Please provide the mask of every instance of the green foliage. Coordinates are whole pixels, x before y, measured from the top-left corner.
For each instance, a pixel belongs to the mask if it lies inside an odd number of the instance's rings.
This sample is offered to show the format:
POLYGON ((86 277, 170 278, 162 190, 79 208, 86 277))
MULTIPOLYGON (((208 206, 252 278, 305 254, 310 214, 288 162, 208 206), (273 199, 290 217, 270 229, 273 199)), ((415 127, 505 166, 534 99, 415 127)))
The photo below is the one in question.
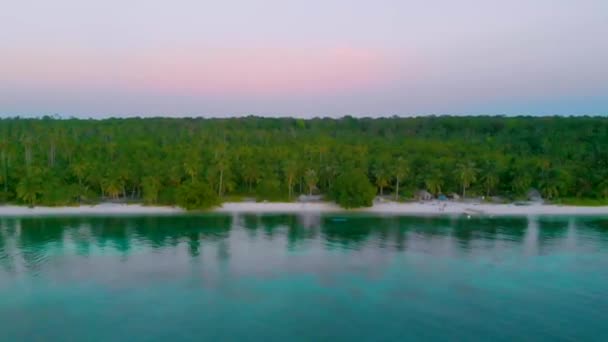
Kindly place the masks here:
POLYGON ((263 200, 267 200, 274 201, 281 200, 285 198, 285 194, 281 189, 281 183, 277 179, 271 178, 266 178, 261 181, 258 185, 256 189, 256 197, 259 201, 263 200))
POLYGON ((160 180, 157 177, 149 176, 144 178, 142 181, 143 197, 144 203, 149 204, 153 204, 158 203, 158 196, 161 186, 160 180))
POLYGON ((195 182, 188 181, 183 184, 177 189, 176 196, 176 202, 181 207, 188 210, 201 210, 208 209, 220 204, 220 202, 216 192, 210 187, 207 184, 200 181, 193 181, 195 182))
POLYGON ((567 205, 580 206, 608 206, 608 198, 593 199, 591 198, 562 198, 557 201, 557 202, 561 204, 567 205))
POLYGON ((465 162, 457 164, 457 174, 462 185, 462 197, 465 198, 466 196, 466 190, 471 184, 477 180, 477 174, 478 170, 476 168, 474 163, 470 161, 465 162))
POLYGON ((33 172, 21 178, 16 188, 17 197, 22 201, 30 206, 34 206, 37 202, 41 195, 43 191, 43 183, 42 179, 40 175, 33 172))
POLYGON ((74 205, 78 203, 80 192, 77 184, 67 184, 63 182, 58 182, 54 179, 49 182, 45 182, 42 187, 39 204, 47 206, 65 206, 74 205))
POLYGON ((312 195, 313 190, 315 189, 318 181, 318 177, 316 171, 313 169, 308 169, 305 173, 305 174, 304 178, 309 191, 309 195, 312 195))
POLYGON ((201 203, 185 189, 203 184, 221 198, 256 196, 259 200, 292 199, 301 194, 330 194, 341 176, 357 170, 382 194, 390 194, 398 201, 424 188, 433 194, 452 193, 495 195, 505 198, 521 198, 532 188, 538 189, 544 197, 556 202, 564 198, 601 200, 608 197, 608 118, 578 117, 439 117, 360 119, 349 117, 338 119, 274 119, 247 117, 223 119, 176 119, 168 118, 87 120, 23 119, 16 118, 0 119, 0 201, 30 204, 61 205, 111 199, 115 201, 141 201, 151 204, 175 205, 178 200, 201 207, 207 206, 207 195, 201 203))
POLYGON ((351 170, 353 171, 348 171, 338 176, 331 190, 331 197, 336 203, 345 208, 367 207, 372 206, 376 191, 375 187, 370 182, 366 175, 361 170, 351 170))

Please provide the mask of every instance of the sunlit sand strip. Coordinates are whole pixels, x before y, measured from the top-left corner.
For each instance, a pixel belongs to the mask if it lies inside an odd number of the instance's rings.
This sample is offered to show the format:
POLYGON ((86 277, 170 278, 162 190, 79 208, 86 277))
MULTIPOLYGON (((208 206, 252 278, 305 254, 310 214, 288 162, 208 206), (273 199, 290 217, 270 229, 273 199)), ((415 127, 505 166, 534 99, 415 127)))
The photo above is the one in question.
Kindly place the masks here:
MULTIPOLYGON (((608 206, 597 207, 547 205, 538 204, 521 206, 510 204, 477 204, 454 202, 399 203, 393 202, 375 204, 374 207, 351 210, 345 210, 334 204, 325 202, 303 203, 243 202, 228 202, 217 208, 213 209, 212 212, 223 213, 289 213, 293 214, 308 213, 341 213, 348 212, 371 213, 393 215, 456 215, 479 216, 505 216, 564 215, 608 215, 608 206)), ((169 214, 178 214, 186 212, 178 207, 158 206, 145 206, 137 204, 100 204, 89 206, 59 207, 38 207, 30 208, 23 206, 0 206, 0 216, 31 216, 64 215, 144 215, 169 214)))

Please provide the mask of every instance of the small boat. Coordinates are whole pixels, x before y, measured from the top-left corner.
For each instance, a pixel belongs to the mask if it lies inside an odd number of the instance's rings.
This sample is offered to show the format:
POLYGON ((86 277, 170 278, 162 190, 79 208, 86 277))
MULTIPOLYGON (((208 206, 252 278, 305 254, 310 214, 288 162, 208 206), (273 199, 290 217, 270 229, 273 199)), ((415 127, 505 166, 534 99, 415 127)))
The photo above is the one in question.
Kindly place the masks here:
POLYGON ((345 222, 348 220, 345 218, 337 217, 335 218, 331 218, 331 221, 336 222, 345 222))

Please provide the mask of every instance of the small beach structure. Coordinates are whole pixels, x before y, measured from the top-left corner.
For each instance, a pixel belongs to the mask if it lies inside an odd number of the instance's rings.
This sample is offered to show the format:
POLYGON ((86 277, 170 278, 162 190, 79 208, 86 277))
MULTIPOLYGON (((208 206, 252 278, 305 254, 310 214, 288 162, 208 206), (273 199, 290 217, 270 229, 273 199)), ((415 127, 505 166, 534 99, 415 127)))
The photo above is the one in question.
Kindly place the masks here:
POLYGON ((540 193, 537 189, 531 188, 527 193, 526 198, 527 196, 528 201, 536 203, 543 202, 543 199, 540 193))
POLYGON ((315 203, 322 202, 322 195, 305 195, 303 194, 298 197, 298 202, 305 203, 315 203))
POLYGON ((420 191, 416 192, 416 199, 420 200, 421 201, 428 201, 433 199, 433 195, 427 191, 425 190, 418 190, 420 191))

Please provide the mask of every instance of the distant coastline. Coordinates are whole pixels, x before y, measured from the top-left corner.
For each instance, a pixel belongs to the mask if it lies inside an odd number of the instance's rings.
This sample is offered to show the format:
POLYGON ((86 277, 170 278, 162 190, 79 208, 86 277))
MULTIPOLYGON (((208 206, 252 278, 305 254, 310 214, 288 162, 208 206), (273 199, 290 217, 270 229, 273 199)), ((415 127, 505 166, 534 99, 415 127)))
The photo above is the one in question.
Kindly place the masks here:
MULTIPOLYGON (((608 215, 608 206, 574 206, 547 204, 516 205, 512 204, 474 204, 459 202, 445 202, 434 201, 430 202, 399 203, 395 202, 380 203, 368 208, 363 208, 347 210, 328 202, 310 203, 278 202, 228 202, 219 207, 203 212, 207 213, 242 213, 261 214, 280 213, 293 214, 316 213, 361 213, 395 215, 414 216, 464 215, 471 216, 523 216, 546 215, 608 215)), ((104 204, 62 207, 31 207, 10 205, 0 206, 0 217, 37 216, 106 215, 167 215, 190 213, 178 207, 162 206, 146 206, 139 204, 124 204, 102 203, 104 204)))

